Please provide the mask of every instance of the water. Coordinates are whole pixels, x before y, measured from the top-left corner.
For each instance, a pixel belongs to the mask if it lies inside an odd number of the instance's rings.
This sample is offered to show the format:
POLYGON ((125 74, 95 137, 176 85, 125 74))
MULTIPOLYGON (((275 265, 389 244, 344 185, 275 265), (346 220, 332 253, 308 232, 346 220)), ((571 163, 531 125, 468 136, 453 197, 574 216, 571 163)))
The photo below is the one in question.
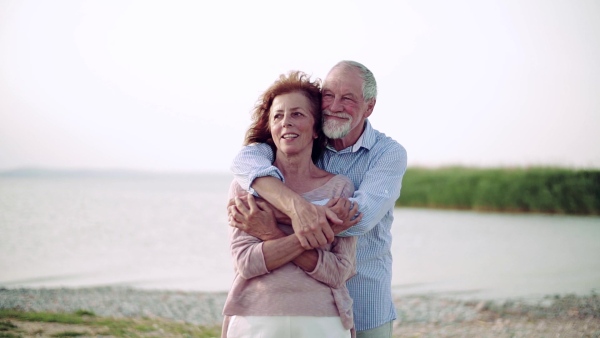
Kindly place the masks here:
POLYGON ((226 221, 226 201, 230 175, 216 176, 197 176, 98 178, 5 178, 0 180, 0 285, 8 287, 20 286, 35 287, 122 285, 144 288, 219 291, 227 289, 232 277, 230 256, 228 250, 228 227, 226 221))
MULTIPOLYGON (((149 289, 204 291, 227 291, 233 277, 232 266, 228 248, 226 209, 227 193, 231 177, 226 175, 188 175, 172 176, 0 178, 0 286, 11 288, 20 287, 81 287, 115 285, 149 289)), ((600 217, 496 214, 418 209, 396 209, 393 230, 394 275, 392 283, 396 294, 434 293, 460 297, 494 298, 573 293, 584 294, 600 289, 600 217)))
POLYGON ((395 222, 393 227, 394 279, 395 292, 402 294, 429 292, 459 296, 463 298, 497 298, 539 296, 551 294, 588 294, 593 290, 600 291, 600 217, 580 217, 555 215, 497 214, 456 211, 401 209, 395 211, 395 222))

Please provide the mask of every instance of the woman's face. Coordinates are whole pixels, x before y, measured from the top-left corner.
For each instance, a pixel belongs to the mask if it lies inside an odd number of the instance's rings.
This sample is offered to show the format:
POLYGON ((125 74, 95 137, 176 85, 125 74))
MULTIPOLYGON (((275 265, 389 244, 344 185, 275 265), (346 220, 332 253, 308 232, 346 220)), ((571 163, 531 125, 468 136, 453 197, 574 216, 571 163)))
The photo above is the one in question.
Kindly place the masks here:
POLYGON ((308 99, 302 94, 298 92, 294 92, 276 96, 271 106, 269 114, 269 123, 273 140, 278 150, 288 155, 292 155, 307 152, 310 159, 312 151, 312 144, 317 135, 314 131, 314 118, 310 110, 310 104, 308 99))

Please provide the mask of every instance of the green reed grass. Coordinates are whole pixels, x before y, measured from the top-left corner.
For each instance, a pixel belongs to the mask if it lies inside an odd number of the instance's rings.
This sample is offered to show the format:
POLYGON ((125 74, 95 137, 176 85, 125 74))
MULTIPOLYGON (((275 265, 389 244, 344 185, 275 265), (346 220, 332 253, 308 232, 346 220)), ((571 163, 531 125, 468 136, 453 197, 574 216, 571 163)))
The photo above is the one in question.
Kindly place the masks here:
POLYGON ((479 210, 486 211, 530 212, 591 215, 600 215, 600 170, 576 170, 572 169, 535 167, 529 168, 492 168, 444 167, 446 168, 408 168, 403 180, 401 196, 396 206, 479 210))
POLYGON ((77 337, 81 336, 92 337, 108 336, 113 337, 179 337, 212 338, 221 337, 220 327, 206 327, 182 322, 156 318, 116 318, 96 316, 92 311, 82 310, 72 313, 36 312, 29 312, 12 309, 0 309, 0 338, 31 336, 32 332, 25 332, 21 322, 56 323, 63 324, 67 329, 58 333, 50 335, 43 331, 48 328, 41 327, 35 335, 55 337, 77 337))

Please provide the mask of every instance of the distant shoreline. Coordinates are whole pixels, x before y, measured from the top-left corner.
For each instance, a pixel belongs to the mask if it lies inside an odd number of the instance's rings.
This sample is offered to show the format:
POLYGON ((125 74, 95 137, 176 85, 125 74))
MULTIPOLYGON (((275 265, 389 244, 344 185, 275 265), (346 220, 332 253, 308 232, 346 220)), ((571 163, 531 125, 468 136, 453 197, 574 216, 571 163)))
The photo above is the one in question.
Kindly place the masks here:
POLYGON ((471 210, 481 212, 501 212, 579 215, 600 215, 600 169, 573 169, 553 167, 495 168, 444 167, 440 168, 408 168, 403 178, 401 195, 395 205, 399 206, 461 210, 471 210))
MULTIPOLYGON (((470 211, 489 213, 535 214, 600 216, 600 169, 573 169, 556 167, 498 168, 452 167, 429 168, 409 167, 404 175, 400 198, 395 202, 395 207, 400 208, 406 207, 428 209, 470 211)), ((233 178, 229 172, 212 172, 190 171, 185 172, 108 169, 60 169, 38 168, 20 168, 11 170, 0 171, 0 179, 12 178, 17 179, 84 179, 147 180, 168 178, 181 179, 203 180, 208 177, 233 178)))
POLYGON ((217 172, 211 171, 207 172, 201 171, 161 171, 139 170, 113 169, 61 169, 39 168, 20 168, 16 169, 0 171, 0 178, 5 177, 14 177, 33 178, 37 177, 44 178, 69 177, 79 178, 80 177, 127 177, 132 178, 139 177, 143 178, 160 177, 172 177, 177 176, 188 177, 214 175, 219 176, 227 176, 234 177, 229 172, 217 172))

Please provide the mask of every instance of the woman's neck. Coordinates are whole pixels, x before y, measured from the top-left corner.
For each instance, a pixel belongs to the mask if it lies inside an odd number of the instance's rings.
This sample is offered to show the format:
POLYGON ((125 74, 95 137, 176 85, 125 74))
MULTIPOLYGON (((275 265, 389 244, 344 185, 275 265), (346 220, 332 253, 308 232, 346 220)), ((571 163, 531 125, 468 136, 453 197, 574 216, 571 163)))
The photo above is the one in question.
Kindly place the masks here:
POLYGON ((314 165, 310 157, 306 159, 306 156, 289 156, 278 151, 274 164, 282 173, 286 177, 296 177, 305 178, 310 177, 311 170, 314 165))
POLYGON ((314 189, 313 185, 314 179, 323 176, 322 171, 318 169, 309 156, 289 156, 278 151, 274 164, 281 172, 285 179, 286 185, 296 192, 302 193, 314 189))

